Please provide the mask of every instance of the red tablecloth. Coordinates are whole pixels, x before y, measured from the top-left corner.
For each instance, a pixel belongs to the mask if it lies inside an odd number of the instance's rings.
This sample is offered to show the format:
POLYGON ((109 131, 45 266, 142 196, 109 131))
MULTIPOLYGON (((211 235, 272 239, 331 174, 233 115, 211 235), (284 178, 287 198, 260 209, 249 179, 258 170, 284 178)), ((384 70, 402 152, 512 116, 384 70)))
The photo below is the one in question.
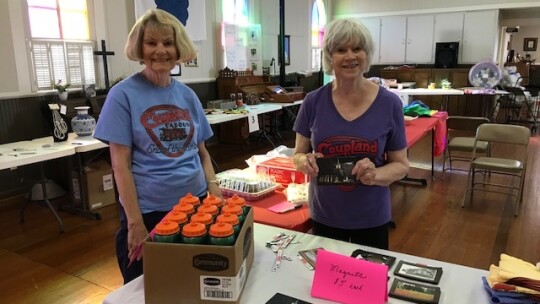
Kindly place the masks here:
POLYGON ((255 201, 247 201, 247 204, 253 207, 254 215, 254 222, 302 232, 307 232, 311 227, 311 221, 309 213, 309 209, 307 205, 303 205, 302 207, 281 214, 268 210, 268 208, 273 206, 286 200, 286 196, 280 192, 275 192, 274 194, 255 201))
POLYGON ((434 156, 442 155, 444 151, 446 143, 446 120, 448 116, 448 113, 443 111, 439 111, 431 117, 420 117, 417 119, 410 121, 406 126, 406 132, 407 144, 410 149, 413 145, 417 142, 427 133, 434 129, 434 133, 433 152, 434 156))

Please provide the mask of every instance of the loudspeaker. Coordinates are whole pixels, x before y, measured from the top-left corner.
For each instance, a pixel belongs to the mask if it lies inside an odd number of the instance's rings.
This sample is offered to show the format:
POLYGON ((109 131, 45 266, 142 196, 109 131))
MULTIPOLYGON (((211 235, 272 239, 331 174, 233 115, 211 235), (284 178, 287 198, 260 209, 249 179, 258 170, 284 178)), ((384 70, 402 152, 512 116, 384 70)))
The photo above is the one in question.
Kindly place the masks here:
POLYGON ((455 68, 457 65, 458 58, 459 42, 437 42, 435 52, 435 68, 455 68))

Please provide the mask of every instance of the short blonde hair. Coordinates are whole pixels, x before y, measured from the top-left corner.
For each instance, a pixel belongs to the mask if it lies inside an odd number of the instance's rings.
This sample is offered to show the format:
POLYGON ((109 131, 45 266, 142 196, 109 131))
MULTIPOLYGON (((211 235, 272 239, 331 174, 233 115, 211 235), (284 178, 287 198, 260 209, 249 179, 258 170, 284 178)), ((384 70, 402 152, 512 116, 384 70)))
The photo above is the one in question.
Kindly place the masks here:
POLYGON ((166 11, 159 9, 150 9, 136 21, 129 34, 125 45, 124 52, 128 59, 141 62, 143 61, 143 44, 144 34, 147 29, 159 32, 164 32, 165 30, 172 29, 174 33, 174 41, 178 56, 177 63, 187 62, 196 58, 197 54, 195 48, 184 27, 176 17, 166 11))
POLYGON ((323 41, 323 68, 326 74, 332 75, 334 71, 331 65, 332 61, 332 52, 338 47, 350 43, 355 47, 359 47, 365 51, 367 56, 367 64, 366 71, 364 73, 368 71, 372 61, 373 49, 373 43, 371 35, 369 31, 361 22, 351 19, 337 19, 329 23, 323 41))

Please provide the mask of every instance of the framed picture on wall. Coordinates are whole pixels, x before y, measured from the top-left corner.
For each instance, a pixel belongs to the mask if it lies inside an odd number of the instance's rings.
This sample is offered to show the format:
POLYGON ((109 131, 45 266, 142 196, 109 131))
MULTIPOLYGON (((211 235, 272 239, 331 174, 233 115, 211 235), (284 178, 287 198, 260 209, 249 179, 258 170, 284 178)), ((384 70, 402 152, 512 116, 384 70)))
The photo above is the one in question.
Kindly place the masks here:
POLYGON ((285 35, 284 40, 284 51, 285 57, 284 59, 285 65, 290 65, 290 35, 285 35))
POLYGON ((523 50, 526 51, 536 51, 537 49, 538 38, 524 38, 524 43, 523 50))
MULTIPOLYGON (((290 35, 284 35, 284 64, 286 65, 290 65, 290 35)), ((278 34, 278 44, 279 46, 281 42, 279 38, 280 38, 278 34)))
POLYGON ((198 67, 198 55, 197 53, 197 57, 196 57, 193 59, 189 61, 185 62, 185 66, 188 67, 198 67))

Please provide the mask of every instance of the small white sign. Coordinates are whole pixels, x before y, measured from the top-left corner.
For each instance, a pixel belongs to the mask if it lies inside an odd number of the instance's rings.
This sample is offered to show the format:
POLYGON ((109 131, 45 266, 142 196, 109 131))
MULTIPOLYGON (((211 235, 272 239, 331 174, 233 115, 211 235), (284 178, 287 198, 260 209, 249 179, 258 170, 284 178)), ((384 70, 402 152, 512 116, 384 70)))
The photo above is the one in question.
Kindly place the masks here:
POLYGON ((113 181, 112 174, 107 174, 102 177, 103 184, 103 191, 112 190, 113 188, 113 181))
POLYGON ((60 114, 65 115, 66 115, 67 111, 67 106, 63 104, 60 104, 60 114))
POLYGON ((260 130, 258 118, 258 115, 250 112, 248 115, 249 132, 251 133, 256 131, 260 130))
POLYGON ((200 275, 200 296, 202 300, 229 302, 233 302, 238 300, 244 286, 246 279, 246 260, 245 258, 238 272, 235 277, 200 275))

